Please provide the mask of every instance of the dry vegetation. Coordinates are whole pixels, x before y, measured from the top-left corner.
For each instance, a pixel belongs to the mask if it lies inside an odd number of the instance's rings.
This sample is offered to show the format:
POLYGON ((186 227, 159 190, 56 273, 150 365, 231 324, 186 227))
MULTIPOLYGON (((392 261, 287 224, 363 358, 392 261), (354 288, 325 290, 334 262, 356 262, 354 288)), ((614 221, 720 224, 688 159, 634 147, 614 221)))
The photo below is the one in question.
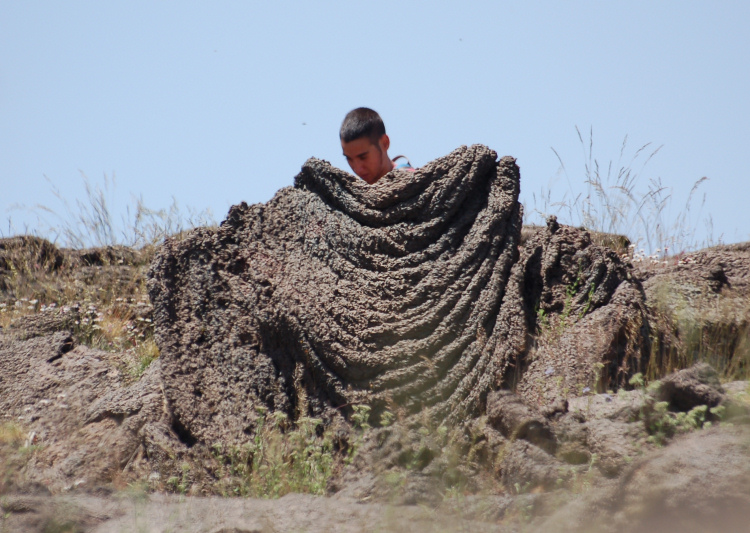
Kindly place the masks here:
POLYGON ((677 369, 686 368, 700 361, 709 363, 727 380, 750 380, 750 301, 744 296, 732 291, 725 291, 720 294, 696 294, 678 283, 669 281, 656 286, 649 302, 652 316, 652 353, 648 374, 649 378, 657 378, 677 369))
POLYGON ((111 352, 118 365, 124 366, 128 374, 138 377, 158 353, 153 337, 153 326, 150 318, 152 309, 145 289, 145 272, 154 247, 147 247, 137 250, 117 246, 80 250, 64 249, 58 250, 42 239, 34 237, 19 237, 3 241, 0 251, 4 275, 0 282, 0 327, 7 328, 14 322, 32 315, 42 315, 52 321, 63 323, 71 330, 77 343, 111 352))
MULTIPOLYGON (((565 164, 557 151, 553 149, 569 188, 560 195, 549 189, 533 195, 533 208, 528 213, 545 218, 552 214, 557 215, 562 223, 583 227, 593 232, 595 242, 615 249, 627 261, 635 265, 641 276, 648 277, 666 267, 689 264, 693 261, 689 252, 719 244, 713 238, 711 217, 701 215, 705 197, 699 195, 700 187, 708 178, 702 177, 693 182, 683 206, 674 206, 672 190, 664 186, 659 178, 648 178, 646 186, 642 187, 643 175, 649 162, 661 149, 648 143, 633 151, 629 149, 627 135, 623 140, 616 160, 601 161, 594 156, 593 129, 586 140, 576 126, 577 135, 583 152, 583 169, 571 177, 565 164), (577 193, 571 183, 585 183, 585 192, 577 193), (617 236, 626 236, 625 240, 617 240, 617 236)), ((648 302, 652 324, 651 333, 652 352, 646 377, 656 380, 671 372, 704 360, 716 368, 727 379, 750 379, 750 305, 743 295, 730 291, 713 294, 697 292, 687 284, 669 282, 661 284, 649 295, 648 302)))
POLYGON ((637 259, 666 257, 671 253, 685 252, 714 245, 711 216, 702 219, 703 196, 699 206, 694 205, 700 186, 709 178, 701 177, 694 182, 683 206, 679 207, 673 219, 668 218, 673 206, 673 191, 662 184, 660 178, 649 178, 644 189, 641 180, 649 161, 657 155, 662 146, 654 148, 648 142, 629 155, 628 136, 624 137, 616 160, 601 161, 594 156, 593 128, 589 131, 588 143, 576 126, 577 135, 583 151, 583 170, 571 177, 565 164, 556 150, 552 149, 559 161, 561 173, 566 177, 567 189, 562 194, 549 188, 532 195, 533 208, 526 211, 533 219, 535 214, 543 219, 552 214, 557 215, 563 223, 607 234, 624 235, 633 243, 631 252, 637 259), (699 224, 704 224, 708 234, 702 239, 698 237, 699 224), (585 184, 585 192, 579 192, 573 184, 585 184))

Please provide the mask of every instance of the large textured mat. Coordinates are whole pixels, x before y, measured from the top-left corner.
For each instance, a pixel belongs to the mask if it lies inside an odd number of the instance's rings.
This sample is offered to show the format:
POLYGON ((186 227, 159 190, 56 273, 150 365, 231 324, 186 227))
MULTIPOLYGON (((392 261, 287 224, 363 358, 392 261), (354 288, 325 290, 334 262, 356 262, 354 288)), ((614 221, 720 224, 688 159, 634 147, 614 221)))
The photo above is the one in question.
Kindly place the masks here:
MULTIPOLYGON (((559 395, 542 391, 548 355, 542 354, 531 368, 522 358, 529 350, 531 335, 541 329, 536 322, 540 304, 551 314, 565 314, 557 342, 565 339, 566 325, 608 303, 628 274, 615 253, 593 245, 580 230, 557 231, 556 223, 521 248, 522 208, 518 201, 520 176, 514 158, 500 158, 487 147, 477 145, 458 149, 412 173, 392 171, 373 186, 316 158, 306 162, 292 187, 281 189, 267 205, 235 205, 219 228, 204 228, 167 241, 157 254, 148 277, 157 337, 162 356, 163 382, 176 429, 186 443, 252 435, 260 412, 268 409, 287 413, 290 417, 350 415, 355 404, 368 404, 375 415, 385 409, 406 417, 417 412, 452 422, 481 413, 487 392, 512 382, 526 366, 540 375, 520 383, 533 402, 551 402, 559 395), (578 306, 572 317, 568 300, 578 306)), ((623 370, 621 352, 607 345, 589 358, 623 370)), ((567 374, 566 380, 594 379, 588 371, 567 374)), ((577 356, 567 352, 551 354, 564 359, 577 356)), ((608 312, 614 321, 625 314, 608 312)))
POLYGON ((346 408, 359 403, 413 412, 426 408, 443 417, 457 417, 475 411, 486 393, 502 376, 510 358, 524 342, 525 328, 517 295, 506 290, 520 240, 519 171, 512 158, 500 159, 488 148, 478 145, 459 149, 412 174, 395 171, 372 187, 323 161, 311 159, 303 167, 292 188, 281 189, 267 205, 235 205, 219 229, 200 229, 181 240, 167 241, 150 270, 150 289, 165 372, 165 391, 180 428, 191 438, 209 439, 215 431, 252 429, 258 404, 296 416, 322 412, 328 407, 346 408))

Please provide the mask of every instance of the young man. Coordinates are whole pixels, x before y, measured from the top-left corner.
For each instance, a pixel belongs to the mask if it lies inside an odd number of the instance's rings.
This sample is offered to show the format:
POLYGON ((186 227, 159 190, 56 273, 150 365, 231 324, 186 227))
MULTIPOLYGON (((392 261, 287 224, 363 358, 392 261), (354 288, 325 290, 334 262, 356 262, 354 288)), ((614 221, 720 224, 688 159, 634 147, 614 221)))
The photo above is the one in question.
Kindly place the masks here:
POLYGON ((385 126, 379 114, 372 109, 361 107, 351 111, 346 115, 340 130, 340 140, 344 155, 352 170, 368 184, 373 184, 390 171, 396 168, 413 169, 409 163, 398 165, 394 161, 405 156, 398 156, 391 161, 387 153, 390 145, 389 138, 385 131, 385 126))

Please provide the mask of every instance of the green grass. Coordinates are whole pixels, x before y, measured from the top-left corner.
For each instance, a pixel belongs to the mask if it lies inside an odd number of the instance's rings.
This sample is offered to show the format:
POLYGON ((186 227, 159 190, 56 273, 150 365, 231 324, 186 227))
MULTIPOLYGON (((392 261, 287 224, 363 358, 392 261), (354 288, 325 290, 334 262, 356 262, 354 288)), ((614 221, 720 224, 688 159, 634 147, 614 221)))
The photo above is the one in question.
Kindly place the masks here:
MULTIPOLYGON (((301 417, 293 426, 285 414, 279 412, 269 413, 261 409, 254 435, 245 444, 226 446, 218 442, 212 448, 212 455, 216 462, 215 474, 220 493, 230 496, 277 498, 289 493, 324 494, 335 462, 333 442, 330 432, 326 432, 321 419, 301 417)), ((184 484, 175 479, 178 489, 184 490, 184 484)))

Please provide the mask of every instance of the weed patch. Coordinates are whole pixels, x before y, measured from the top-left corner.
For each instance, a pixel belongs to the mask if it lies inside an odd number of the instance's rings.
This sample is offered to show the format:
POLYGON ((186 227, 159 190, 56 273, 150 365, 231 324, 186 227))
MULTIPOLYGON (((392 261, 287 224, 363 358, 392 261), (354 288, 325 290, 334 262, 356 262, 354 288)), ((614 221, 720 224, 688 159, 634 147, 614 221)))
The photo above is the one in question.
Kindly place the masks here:
POLYGON ((33 435, 30 439, 27 429, 20 424, 12 421, 0 422, 0 495, 8 492, 14 488, 22 478, 21 472, 28 462, 36 448, 33 442, 33 435))
POLYGON ((631 377, 629 384, 640 391, 641 403, 638 418, 642 420, 649 435, 648 442, 661 446, 665 445, 676 435, 710 427, 714 421, 720 421, 724 418, 726 409, 722 406, 711 408, 706 405, 698 405, 686 412, 670 410, 669 401, 656 401, 661 385, 661 381, 654 381, 647 385, 644 377, 640 372, 631 377))
MULTIPOLYGON (((279 412, 269 414, 261 408, 253 437, 249 442, 239 445, 225 446, 217 443, 212 448, 212 453, 217 465, 215 472, 222 494, 267 498, 277 498, 292 492, 299 493, 324 494, 328 480, 332 473, 335 459, 333 442, 330 433, 325 430, 321 419, 301 417, 293 427, 286 415, 279 412)), ((185 479, 176 479, 172 483, 178 491, 185 491, 185 479)))

